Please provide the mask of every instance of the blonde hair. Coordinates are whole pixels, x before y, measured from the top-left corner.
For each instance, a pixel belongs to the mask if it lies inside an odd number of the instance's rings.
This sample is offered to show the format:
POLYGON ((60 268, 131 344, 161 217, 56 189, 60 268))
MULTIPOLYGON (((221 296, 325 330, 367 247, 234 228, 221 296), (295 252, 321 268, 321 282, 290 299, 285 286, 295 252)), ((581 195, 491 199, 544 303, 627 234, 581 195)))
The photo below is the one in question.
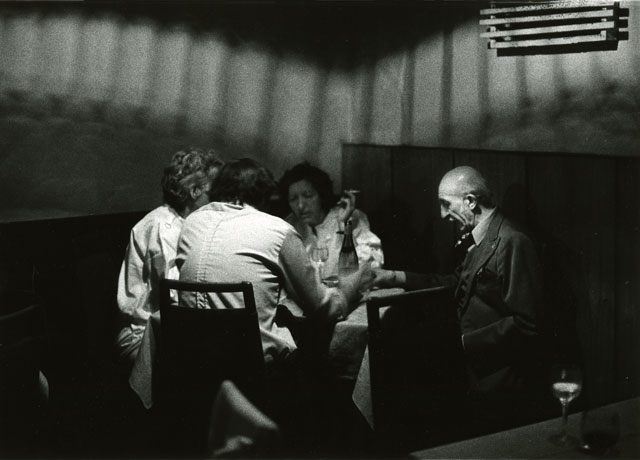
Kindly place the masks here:
POLYGON ((190 191, 192 187, 205 185, 210 179, 211 170, 222 167, 224 163, 217 155, 214 150, 206 150, 191 147, 177 152, 173 156, 170 163, 164 170, 164 174, 161 181, 164 201, 178 212, 182 212, 185 208, 191 199, 190 191))

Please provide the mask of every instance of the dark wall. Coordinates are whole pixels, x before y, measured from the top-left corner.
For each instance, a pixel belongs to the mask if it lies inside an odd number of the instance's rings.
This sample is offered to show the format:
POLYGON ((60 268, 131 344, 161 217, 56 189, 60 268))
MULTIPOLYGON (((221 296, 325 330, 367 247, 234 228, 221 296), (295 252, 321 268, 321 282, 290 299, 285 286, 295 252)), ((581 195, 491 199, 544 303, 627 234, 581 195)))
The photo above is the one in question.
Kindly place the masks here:
MULTIPOLYGON (((525 225, 540 246, 550 298, 549 307, 563 331, 577 331, 578 350, 585 362, 585 394, 591 404, 600 404, 640 394, 640 229, 639 185, 640 159, 634 158, 466 150, 458 149, 345 145, 343 149, 343 186, 362 190, 358 206, 368 213, 373 229, 381 238, 388 268, 449 273, 457 263, 452 247, 456 234, 453 225, 441 220, 436 188, 444 172, 456 165, 472 165, 482 171, 493 186, 497 203, 509 217, 525 225)), ((571 340, 559 342, 562 347, 570 346, 571 340)))
MULTIPOLYGON (((127 380, 115 360, 113 344, 115 334, 117 308, 116 301, 117 279, 131 228, 145 213, 128 213, 8 224, 0 225, 0 236, 2 284, 1 294, 17 291, 30 301, 34 299, 45 307, 47 331, 46 345, 42 352, 42 370, 48 379, 50 390, 49 418, 46 425, 53 444, 43 447, 43 454, 50 456, 87 456, 100 453, 110 453, 109 445, 116 445, 117 439, 112 438, 116 405, 123 403, 127 380), (107 437, 107 426, 112 433, 107 437)), ((12 310, 16 305, 7 304, 6 299, 13 296, 0 295, 2 311, 12 310)))

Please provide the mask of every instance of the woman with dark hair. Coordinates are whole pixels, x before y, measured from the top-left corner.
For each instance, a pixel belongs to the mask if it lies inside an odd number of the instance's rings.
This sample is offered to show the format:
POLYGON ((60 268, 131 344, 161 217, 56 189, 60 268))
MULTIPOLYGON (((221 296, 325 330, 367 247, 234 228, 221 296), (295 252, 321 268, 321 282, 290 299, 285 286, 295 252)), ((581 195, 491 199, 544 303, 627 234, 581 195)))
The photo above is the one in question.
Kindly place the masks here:
MULTIPOLYGON (((176 263, 180 271, 180 280, 195 282, 234 282, 247 281, 252 283, 259 319, 263 349, 266 363, 284 361, 297 347, 289 330, 275 324, 276 307, 285 295, 294 300, 307 316, 324 321, 335 321, 345 317, 358 304, 360 283, 370 281, 362 273, 369 273, 365 267, 349 278, 342 281, 340 288, 328 288, 319 282, 299 234, 284 220, 264 212, 269 199, 277 188, 271 173, 264 167, 251 159, 241 159, 226 164, 217 178, 211 194, 212 202, 193 213, 185 220, 178 246, 176 263)), ((200 308, 241 308, 243 304, 242 296, 236 293, 211 295, 194 293, 182 293, 181 302, 188 306, 200 308)))
POLYGON ((370 229, 368 219, 365 213, 355 208, 355 192, 346 190, 339 201, 333 193, 331 180, 328 174, 304 161, 285 172, 279 183, 281 198, 286 201, 291 213, 285 218, 301 235, 306 248, 309 253, 316 247, 328 247, 328 258, 324 265, 324 275, 337 275, 339 253, 342 243, 341 231, 348 220, 352 221, 354 243, 360 264, 371 262, 372 267, 380 267, 385 263, 380 240, 370 229))
POLYGON ((184 218, 203 205, 209 202, 209 194, 212 182, 223 163, 213 151, 190 148, 178 152, 173 155, 171 162, 165 169, 161 182, 163 192, 164 204, 149 213, 133 227, 119 276, 117 299, 122 326, 116 338, 116 344, 120 358, 130 366, 135 360, 149 316, 160 307, 157 290, 159 280, 164 277, 177 279, 178 273, 175 263, 176 249, 184 218))

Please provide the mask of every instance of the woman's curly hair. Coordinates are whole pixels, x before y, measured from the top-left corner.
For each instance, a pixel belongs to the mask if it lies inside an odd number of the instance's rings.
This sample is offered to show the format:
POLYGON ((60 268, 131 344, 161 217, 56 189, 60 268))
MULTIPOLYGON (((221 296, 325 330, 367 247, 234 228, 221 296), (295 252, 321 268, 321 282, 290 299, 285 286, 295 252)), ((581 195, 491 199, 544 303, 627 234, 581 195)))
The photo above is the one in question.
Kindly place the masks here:
POLYGON ((307 162, 303 162, 286 171, 279 182, 280 196, 284 206, 289 209, 288 199, 290 186, 295 183, 306 179, 316 190, 319 196, 322 209, 327 214, 335 203, 336 199, 333 193, 333 184, 328 174, 324 171, 312 165, 307 162))
POLYGON ((190 191, 192 187, 205 185, 210 179, 210 174, 214 168, 220 168, 225 164, 213 150, 205 150, 192 147, 176 152, 173 156, 169 165, 165 168, 161 183, 163 194, 163 198, 166 203, 178 212, 182 212, 185 208, 191 199, 190 191))

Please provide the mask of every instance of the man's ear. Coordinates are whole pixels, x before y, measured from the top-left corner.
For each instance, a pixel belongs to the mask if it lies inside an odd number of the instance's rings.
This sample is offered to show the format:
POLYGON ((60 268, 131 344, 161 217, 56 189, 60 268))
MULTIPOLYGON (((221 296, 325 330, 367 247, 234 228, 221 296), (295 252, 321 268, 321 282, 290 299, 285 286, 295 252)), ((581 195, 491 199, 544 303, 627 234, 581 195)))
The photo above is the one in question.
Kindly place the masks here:
POLYGON ((192 200, 194 200, 198 199, 203 192, 203 191, 202 187, 194 186, 193 185, 190 189, 190 196, 192 200))
POLYGON ((478 205, 477 198, 475 195, 470 193, 465 196, 463 200, 472 211, 476 209, 477 205, 478 205))

